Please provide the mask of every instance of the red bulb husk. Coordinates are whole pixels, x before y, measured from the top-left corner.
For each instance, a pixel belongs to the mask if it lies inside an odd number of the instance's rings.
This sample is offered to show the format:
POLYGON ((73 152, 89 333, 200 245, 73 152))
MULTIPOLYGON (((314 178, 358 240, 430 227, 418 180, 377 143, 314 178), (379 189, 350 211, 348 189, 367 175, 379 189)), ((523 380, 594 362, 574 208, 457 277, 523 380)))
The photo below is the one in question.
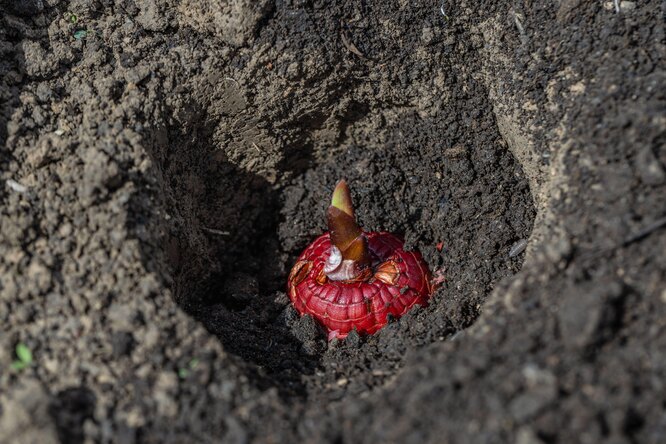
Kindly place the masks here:
POLYGON ((330 338, 345 338, 353 329, 362 334, 372 334, 387 324, 389 314, 398 319, 416 304, 425 306, 432 292, 430 271, 419 252, 410 252, 403 250, 403 241, 395 235, 385 232, 370 232, 365 234, 372 263, 370 276, 365 280, 352 282, 334 281, 327 278, 323 270, 331 245, 330 234, 326 233, 315 240, 301 255, 293 268, 288 281, 289 296, 294 306, 301 315, 308 314, 326 328, 330 338))

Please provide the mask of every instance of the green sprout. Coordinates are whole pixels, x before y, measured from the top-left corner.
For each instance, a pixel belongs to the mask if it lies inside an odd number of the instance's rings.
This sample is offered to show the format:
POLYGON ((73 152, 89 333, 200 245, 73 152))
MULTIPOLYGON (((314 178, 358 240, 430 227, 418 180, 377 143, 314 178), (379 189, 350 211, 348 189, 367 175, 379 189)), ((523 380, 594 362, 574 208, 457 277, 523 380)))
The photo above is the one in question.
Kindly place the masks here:
POLYGON ((199 359, 195 358, 192 358, 189 362, 186 368, 181 368, 178 370, 178 374, 179 378, 184 379, 188 377, 190 373, 190 371, 195 369, 199 363, 199 359))
POLYGON ((73 36, 76 40, 80 40, 85 38, 87 35, 87 30, 85 30, 81 29, 74 32, 73 36))
POLYGON ((31 350, 23 343, 18 343, 15 349, 15 353, 18 359, 11 363, 11 368, 15 370, 22 370, 29 366, 33 362, 33 358, 31 350))
POLYGON ((69 18, 70 22, 74 24, 78 22, 78 18, 75 14, 71 14, 69 18))

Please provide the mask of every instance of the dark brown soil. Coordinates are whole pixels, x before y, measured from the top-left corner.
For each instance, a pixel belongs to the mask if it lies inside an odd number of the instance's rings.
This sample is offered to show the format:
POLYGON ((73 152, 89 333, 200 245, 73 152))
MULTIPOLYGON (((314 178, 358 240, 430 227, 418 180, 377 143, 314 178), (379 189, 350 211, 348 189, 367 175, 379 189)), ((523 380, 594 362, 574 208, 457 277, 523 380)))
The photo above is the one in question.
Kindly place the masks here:
POLYGON ((657 443, 666 441, 666 131, 664 10, 655 2, 579 2, 384 2, 129 0, 0 0, 0 442, 135 442, 380 442, 657 443), (401 233, 446 280, 427 307, 419 307, 374 335, 329 341, 310 317, 299 318, 284 292, 287 273, 300 251, 325 229, 324 211, 336 180, 349 180, 362 226, 401 233), (27 368, 14 368, 16 344, 26 344, 34 356, 27 368))

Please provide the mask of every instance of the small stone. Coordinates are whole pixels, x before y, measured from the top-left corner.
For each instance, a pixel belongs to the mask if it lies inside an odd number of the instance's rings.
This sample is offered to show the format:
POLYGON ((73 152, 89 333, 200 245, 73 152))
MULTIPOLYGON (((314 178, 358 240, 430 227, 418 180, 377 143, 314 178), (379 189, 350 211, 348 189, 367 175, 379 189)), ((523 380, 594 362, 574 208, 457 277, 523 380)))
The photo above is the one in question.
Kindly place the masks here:
POLYGON ((73 228, 71 224, 67 222, 64 222, 60 227, 58 231, 58 232, 60 236, 65 238, 70 236, 73 232, 73 228))
POLYGON ((652 151, 651 147, 646 147, 639 151, 636 157, 636 167, 642 182, 648 185, 655 186, 663 184, 666 180, 666 173, 663 167, 652 151))
POLYGON ((529 364, 523 367, 522 371, 526 384, 526 390, 512 401, 509 406, 509 410, 517 421, 523 421, 537 414, 540 410, 557 397, 557 382, 555 377, 549 370, 541 369, 537 366, 533 364, 529 364))
POLYGON ((162 6, 161 8, 155 0, 145 0, 139 3, 141 12, 137 15, 136 20, 144 29, 155 32, 164 31, 168 25, 168 20, 162 6))
POLYGON ((45 166, 50 160, 50 154, 53 150, 52 142, 50 138, 46 137, 39 140, 34 149, 29 152, 26 159, 29 165, 36 169, 45 166))
POLYGON ((240 444, 246 444, 248 441, 248 435, 246 431, 242 425, 237 419, 232 416, 227 416, 225 419, 226 431, 221 442, 226 442, 240 444))
POLYGON ((27 276, 30 282, 31 282, 35 285, 39 292, 44 293, 49 289, 51 285, 51 281, 52 277, 50 269, 43 264, 42 261, 34 257, 31 261, 27 271, 27 276))
POLYGON ((137 428, 145 425, 146 419, 142 411, 138 406, 135 406, 130 408, 130 409, 125 415, 126 421, 129 426, 133 428, 137 428))
POLYGON ((554 397, 556 390, 556 379, 552 372, 548 370, 540 369, 537 365, 529 364, 523 367, 522 372, 526 380, 527 386, 535 390, 541 390, 549 394, 554 397))
POLYGON ((451 376, 452 380, 459 383, 468 381, 474 374, 474 370, 468 366, 461 364, 457 364, 452 367, 451 372, 451 376))
POLYGON ((421 37, 421 41, 426 45, 432 42, 434 38, 434 33, 432 28, 427 26, 422 29, 421 37))
POLYGON ((157 327, 153 325, 149 325, 146 329, 146 331, 142 338, 143 338, 141 345, 147 349, 151 349, 158 343, 159 339, 160 331, 157 327))
POLYGON ((538 438, 537 434, 529 427, 521 427, 516 434, 516 438, 515 443, 518 444, 543 444, 542 440, 538 438))
POLYGON ((108 189, 114 189, 120 186, 123 180, 123 173, 117 162, 104 152, 100 150, 91 149, 86 152, 84 159, 84 170, 83 179, 80 184, 81 189, 80 192, 86 203, 93 201, 94 196, 101 191, 108 189))
POLYGON ((162 391, 157 391, 153 396, 157 406, 157 413, 163 417, 171 418, 175 417, 178 413, 178 405, 172 396, 162 391))
POLYGON ((604 9, 611 11, 617 12, 628 11, 632 10, 636 8, 636 3, 631 1, 620 1, 616 2, 614 1, 604 2, 604 9), (619 11, 617 11, 618 5, 619 7, 619 11))
POLYGON ((553 240, 546 245, 544 249, 544 252, 549 261, 555 264, 563 265, 570 256, 572 254, 573 248, 570 237, 567 233, 561 231, 554 233, 553 240))
POLYGON ((157 378, 156 387, 159 390, 167 391, 171 392, 175 391, 178 387, 178 379, 175 373, 170 371, 161 371, 157 378))
POLYGON ((583 348, 603 342, 612 332, 608 331, 616 328, 615 323, 619 316, 619 306, 624 293, 623 287, 618 282, 610 281, 602 281, 600 282, 593 282, 569 288, 561 303, 558 314, 558 321, 563 341, 567 346, 575 348, 583 348))
POLYGON ((49 358, 44 358, 46 359, 42 359, 42 364, 45 370, 46 370, 54 375, 58 373, 59 367, 58 361, 57 359, 49 358))
POLYGON ((532 417, 540 411, 549 401, 549 400, 537 393, 532 393, 528 391, 523 393, 517 397, 513 399, 509 405, 509 411, 516 421, 522 422, 532 417))
POLYGON ((107 319, 111 322, 113 330, 130 331, 134 328, 134 321, 136 318, 136 314, 134 309, 122 303, 112 303, 108 310, 107 319))
POLYGON ((6 182, 7 187, 8 187, 12 190, 18 193, 24 193, 28 191, 28 188, 14 180, 10 179, 7 179, 6 182))
POLYGON ((299 65, 298 63, 294 62, 293 62, 287 66, 286 75, 288 79, 294 79, 298 78, 300 72, 299 65))
POLYGON ((36 92, 37 97, 40 101, 40 102, 44 103, 50 100, 52 95, 52 91, 51 89, 46 82, 42 82, 37 85, 36 92))
POLYGON ((153 367, 150 363, 146 363, 142 365, 141 365, 135 370, 135 374, 138 378, 145 379, 149 377, 153 372, 153 367))
POLYGON ((151 74, 150 67, 144 65, 140 65, 125 71, 125 78, 128 83, 137 84, 141 83, 145 79, 151 74))

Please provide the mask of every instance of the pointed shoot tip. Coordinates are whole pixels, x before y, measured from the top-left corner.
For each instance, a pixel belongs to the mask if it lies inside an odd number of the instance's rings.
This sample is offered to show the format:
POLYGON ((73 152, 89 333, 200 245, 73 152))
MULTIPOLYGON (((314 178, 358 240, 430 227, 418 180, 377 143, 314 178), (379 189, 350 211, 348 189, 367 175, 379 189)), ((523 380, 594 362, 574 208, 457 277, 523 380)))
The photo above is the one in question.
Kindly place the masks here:
MULTIPOLYGON (((336 262, 329 264, 331 269, 325 273, 331 280, 352 280, 357 278, 367 271, 370 261, 367 240, 355 219, 350 190, 345 180, 341 179, 337 184, 333 193, 331 204, 327 211, 327 216, 331 242, 333 246, 331 250, 337 250, 340 256, 336 262), (344 273, 340 273, 339 267, 345 264, 344 273)), ((329 259, 333 258, 332 254, 329 259)))
POLYGON ((352 203, 350 190, 345 180, 341 179, 337 184, 332 195, 331 206, 335 207, 339 209, 347 214, 353 218, 354 216, 354 212, 352 203))

